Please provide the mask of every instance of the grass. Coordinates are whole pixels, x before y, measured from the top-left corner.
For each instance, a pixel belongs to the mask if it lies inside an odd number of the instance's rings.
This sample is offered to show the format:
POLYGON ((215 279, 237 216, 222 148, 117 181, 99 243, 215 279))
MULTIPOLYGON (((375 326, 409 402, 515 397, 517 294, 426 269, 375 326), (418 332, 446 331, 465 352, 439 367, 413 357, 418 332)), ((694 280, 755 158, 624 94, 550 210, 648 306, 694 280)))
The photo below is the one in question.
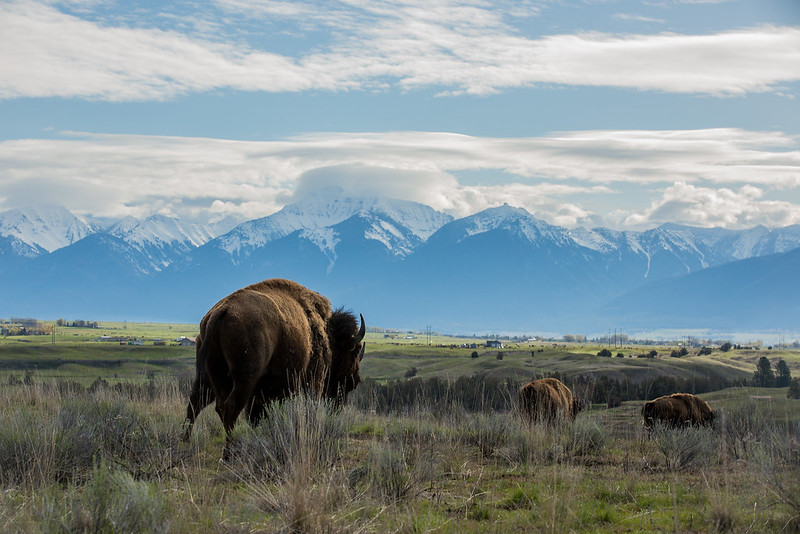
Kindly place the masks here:
POLYGON ((798 530, 800 478, 800 401, 786 401, 786 412, 777 420, 763 418, 752 390, 736 388, 707 396, 726 414, 740 413, 736 424, 759 429, 746 450, 735 451, 727 442, 740 438, 735 428, 699 429, 660 429, 661 435, 648 439, 638 421, 638 403, 580 413, 575 423, 552 428, 528 425, 512 412, 470 413, 452 405, 436 413, 420 409, 403 414, 380 415, 350 406, 337 410, 323 401, 298 397, 269 408, 268 423, 253 429, 241 422, 235 429, 235 454, 230 463, 219 462, 224 439, 221 424, 211 408, 201 414, 190 444, 178 442, 186 400, 173 382, 155 380, 152 387, 61 391, 55 385, 37 381, 0 389, 0 531, 194 532, 198 531, 369 532, 604 531, 611 532, 692 531, 717 532, 798 530))
MULTIPOLYGON (((338 411, 320 400, 297 398, 270 408, 266 423, 254 430, 241 421, 234 432, 236 454, 230 463, 219 462, 225 437, 213 406, 202 412, 190 443, 179 442, 185 409, 186 380, 194 370, 194 350, 181 347, 134 347, 75 341, 69 343, 0 342, 0 531, 19 532, 384 532, 439 531, 443 532, 568 531, 638 532, 681 531, 724 532, 800 531, 800 401, 786 399, 786 389, 731 388, 702 395, 722 415, 716 430, 662 429, 650 439, 641 428, 639 401, 625 401, 618 408, 590 407, 571 425, 530 427, 511 411, 468 412, 457 403, 437 404, 432 397, 402 412, 383 414, 363 399, 338 411)), ((500 361, 495 350, 478 349, 479 358, 472 358, 470 349, 391 344, 370 333, 362 376, 387 380, 401 379, 410 365, 418 368, 418 376, 457 378, 478 372, 521 380, 552 373, 605 373, 617 376, 712 374, 749 378, 760 355, 783 355, 796 375, 800 361, 795 352, 730 353, 677 359, 599 358, 591 345, 506 349, 500 361)))

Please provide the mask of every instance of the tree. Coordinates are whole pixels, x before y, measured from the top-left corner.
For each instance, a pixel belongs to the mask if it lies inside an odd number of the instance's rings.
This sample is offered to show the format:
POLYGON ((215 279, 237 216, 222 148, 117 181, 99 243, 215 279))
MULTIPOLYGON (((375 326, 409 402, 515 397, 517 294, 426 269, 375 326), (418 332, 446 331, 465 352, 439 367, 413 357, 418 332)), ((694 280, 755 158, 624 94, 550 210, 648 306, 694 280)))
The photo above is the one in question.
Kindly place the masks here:
POLYGON ((732 346, 733 345, 729 342, 726 342, 720 346, 720 350, 724 352, 727 352, 731 350, 732 346))
POLYGON ((775 377, 769 359, 763 355, 758 361, 756 371, 753 378, 753 384, 758 387, 773 387, 775 382, 775 377))
POLYGON ((800 399, 800 378, 795 378, 790 381, 789 388, 787 392, 787 398, 794 399, 800 399))
POLYGON ((776 367, 777 375, 775 379, 775 383, 776 387, 785 387, 789 386, 792 379, 790 370, 788 366, 785 361, 782 359, 778 361, 776 367))

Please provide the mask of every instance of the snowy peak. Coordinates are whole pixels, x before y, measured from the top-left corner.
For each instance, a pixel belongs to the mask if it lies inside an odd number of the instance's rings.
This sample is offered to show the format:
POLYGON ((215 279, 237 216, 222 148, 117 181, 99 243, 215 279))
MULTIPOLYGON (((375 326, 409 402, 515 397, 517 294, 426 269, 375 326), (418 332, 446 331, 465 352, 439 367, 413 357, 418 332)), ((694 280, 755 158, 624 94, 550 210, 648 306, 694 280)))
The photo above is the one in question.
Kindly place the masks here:
POLYGON ((0 236, 7 237, 24 244, 34 249, 42 249, 49 252, 65 247, 93 233, 96 229, 84 220, 77 217, 61 206, 42 206, 10 210, 0 214, 0 236))
POLYGON ((160 215, 154 215, 143 220, 138 220, 132 217, 127 217, 109 229, 108 233, 140 247, 149 245, 182 243, 196 247, 202 245, 213 237, 208 229, 199 225, 181 222, 177 219, 160 215))
POLYGON ((334 227, 354 217, 363 219, 368 227, 363 237, 380 241, 395 255, 405 256, 417 244, 425 240, 442 226, 452 221, 452 217, 424 205, 408 201, 373 198, 348 198, 322 193, 307 196, 302 202, 288 205, 273 215, 241 224, 229 233, 218 238, 218 246, 230 254, 246 254, 247 250, 257 248, 299 231, 302 237, 309 240, 326 253, 332 253, 339 241, 334 227))
POLYGON ((502 206, 489 208, 476 214, 457 221, 456 232, 461 234, 458 240, 496 230, 504 230, 520 237, 529 244, 540 243, 545 240, 550 241, 559 246, 563 246, 574 242, 565 229, 551 225, 539 219, 523 208, 515 208, 505 204, 502 206))

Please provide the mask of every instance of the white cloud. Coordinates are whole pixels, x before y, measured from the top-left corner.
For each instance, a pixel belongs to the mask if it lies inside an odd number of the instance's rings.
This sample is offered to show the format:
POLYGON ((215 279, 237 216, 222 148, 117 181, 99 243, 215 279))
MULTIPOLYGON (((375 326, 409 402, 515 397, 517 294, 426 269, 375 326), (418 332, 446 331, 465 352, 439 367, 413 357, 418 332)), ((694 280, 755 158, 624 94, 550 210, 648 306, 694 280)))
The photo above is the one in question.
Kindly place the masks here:
MULTIPOLYGON (((443 93, 489 94, 507 89, 547 84, 622 87, 653 91, 729 95, 782 90, 781 85, 800 80, 800 28, 764 26, 704 35, 614 35, 598 33, 529 36, 513 25, 521 9, 508 3, 400 2, 376 1, 318 5, 282 2, 252 3, 241 0, 218 2, 232 17, 225 30, 213 35, 194 35, 145 26, 155 21, 143 20, 135 27, 105 24, 59 11, 49 3, 21 0, 0 5, 3 29, 0 33, 0 98, 61 96, 121 101, 171 98, 180 94, 228 88, 237 90, 275 92, 370 90, 394 86, 406 90, 437 87, 443 93), (303 41, 307 49, 289 55, 258 48, 258 38, 246 45, 247 31, 236 34, 237 12, 276 17, 302 33, 309 20, 325 29, 328 42, 303 41)), ((216 24, 226 24, 224 16, 216 24)))
POLYGON ((748 228, 759 225, 779 227, 800 223, 800 206, 784 201, 762 200, 764 192, 759 188, 749 185, 742 186, 737 190, 726 188, 715 189, 677 182, 663 190, 662 197, 652 202, 651 206, 641 212, 629 215, 625 222, 630 227, 648 227, 667 222, 679 221, 684 224, 703 227, 748 228))
POLYGON ((565 132, 534 138, 485 138, 446 133, 408 132, 307 135, 274 142, 251 142, 214 139, 121 135, 68 134, 64 139, 0 141, 0 189, 4 198, 0 210, 41 202, 60 203, 77 212, 108 216, 142 216, 157 212, 204 220, 218 220, 228 215, 253 218, 273 213, 289 201, 323 185, 336 185, 348 191, 381 194, 416 201, 461 216, 504 203, 523 207, 559 224, 570 225, 596 220, 599 209, 623 221, 613 205, 616 184, 625 184, 626 191, 637 191, 640 206, 648 205, 652 186, 682 182, 680 192, 697 199, 681 206, 679 196, 658 200, 647 210, 627 217, 627 226, 671 220, 701 224, 744 225, 748 220, 791 221, 794 205, 751 198, 745 205, 777 213, 772 219, 742 210, 733 218, 723 216, 731 210, 708 211, 713 202, 700 200, 702 193, 724 199, 727 190, 735 192, 737 202, 756 191, 792 190, 800 185, 800 150, 797 138, 776 132, 754 132, 736 129, 681 131, 599 131, 565 132), (459 182, 457 175, 463 170, 488 179, 471 178, 469 184, 459 182))

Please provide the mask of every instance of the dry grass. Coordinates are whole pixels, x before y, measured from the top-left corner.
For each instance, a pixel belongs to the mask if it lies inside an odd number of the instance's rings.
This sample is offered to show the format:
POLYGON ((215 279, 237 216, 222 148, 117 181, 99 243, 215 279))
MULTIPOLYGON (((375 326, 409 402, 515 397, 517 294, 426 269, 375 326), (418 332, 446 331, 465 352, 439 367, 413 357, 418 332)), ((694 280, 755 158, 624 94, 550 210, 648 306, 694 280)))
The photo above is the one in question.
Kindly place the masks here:
POLYGON ((185 400, 179 389, 164 381, 134 389, 97 388, 91 393, 37 383, 3 387, 0 397, 0 532, 363 532, 636 531, 797 531, 800 517, 800 426, 795 422, 771 423, 744 408, 729 412, 716 430, 659 429, 648 439, 628 404, 619 411, 583 411, 574 423, 551 427, 528 424, 513 413, 469 412, 452 404, 442 410, 423 404, 401 415, 376 415, 368 409, 335 409, 322 400, 299 397, 271 407, 263 424, 254 430, 240 422, 235 431, 235 455, 229 463, 220 462, 224 436, 213 408, 201 414, 190 444, 179 443, 185 400))

